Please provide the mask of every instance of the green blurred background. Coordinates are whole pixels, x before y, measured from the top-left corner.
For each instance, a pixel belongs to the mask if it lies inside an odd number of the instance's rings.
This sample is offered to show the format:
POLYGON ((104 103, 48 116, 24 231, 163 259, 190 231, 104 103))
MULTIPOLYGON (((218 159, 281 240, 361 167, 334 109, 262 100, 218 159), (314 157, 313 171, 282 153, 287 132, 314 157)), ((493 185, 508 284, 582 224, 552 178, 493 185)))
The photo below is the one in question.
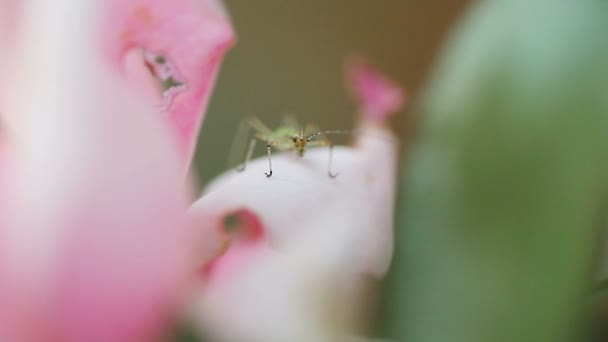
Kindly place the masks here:
MULTIPOLYGON (((361 55, 404 86, 412 98, 417 93, 427 76, 432 62, 449 29, 470 1, 462 0, 441 1, 437 0, 317 0, 295 1, 275 0, 257 1, 225 0, 238 36, 238 43, 227 55, 202 129, 195 161, 199 181, 204 184, 227 168, 227 156, 241 118, 254 114, 271 126, 277 125, 285 114, 292 113, 303 123, 311 122, 327 129, 353 127, 354 109, 344 88, 343 66, 348 56, 361 55)), ((402 113, 394 121, 394 127, 403 137, 409 123, 407 115, 402 113)))

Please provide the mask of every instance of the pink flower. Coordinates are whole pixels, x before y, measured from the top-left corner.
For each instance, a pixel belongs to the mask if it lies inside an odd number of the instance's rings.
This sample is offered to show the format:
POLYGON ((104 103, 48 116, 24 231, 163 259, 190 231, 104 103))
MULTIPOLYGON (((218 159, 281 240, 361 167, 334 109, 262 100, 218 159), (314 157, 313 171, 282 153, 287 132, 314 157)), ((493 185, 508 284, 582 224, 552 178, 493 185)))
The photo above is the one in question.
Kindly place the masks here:
POLYGON ((244 173, 229 172, 217 179, 190 209, 191 190, 184 176, 222 56, 233 43, 233 32, 221 3, 213 0, 125 0, 93 1, 0 0, 0 79, 0 275, 0 339, 15 341, 159 341, 171 324, 179 305, 188 295, 193 281, 200 285, 191 309, 203 328, 219 340, 304 341, 333 341, 348 333, 358 318, 348 314, 361 308, 368 279, 379 279, 388 270, 392 252, 392 221, 396 164, 396 141, 382 123, 405 102, 400 88, 362 64, 351 69, 351 84, 363 115, 354 146, 334 149, 334 170, 340 173, 336 179, 327 178, 327 149, 311 150, 300 161, 285 153, 274 156, 275 175, 266 180, 266 159, 252 161, 244 173))
POLYGON ((363 310, 369 283, 382 277, 388 269, 392 255, 397 143, 391 133, 382 125, 390 114, 400 109, 405 97, 401 90, 369 67, 359 64, 349 69, 349 78, 363 116, 353 147, 335 147, 333 154, 333 169, 340 174, 334 179, 327 176, 328 150, 324 148, 311 150, 301 159, 292 152, 275 154, 272 159, 274 173, 271 178, 265 177, 269 163, 265 157, 250 162, 244 172, 229 171, 214 181, 190 210, 193 218, 209 236, 215 233, 222 248, 214 249, 217 256, 204 270, 198 298, 192 308, 192 314, 214 341, 341 341, 361 321, 356 312, 363 310))
POLYGON ((359 58, 355 60, 348 65, 348 84, 355 98, 359 99, 360 111, 364 115, 371 121, 382 122, 386 120, 387 116, 400 110, 404 105, 406 98, 404 94, 398 85, 381 74, 372 69, 366 62, 359 58))
POLYGON ((130 0, 92 1, 0 0, 0 48, 2 52, 0 98, 0 328, 0 339, 12 341, 146 341, 158 339, 168 326, 194 267, 192 234, 186 214, 191 194, 183 172, 189 163, 195 140, 222 56, 233 40, 231 27, 219 3, 212 0, 130 0))

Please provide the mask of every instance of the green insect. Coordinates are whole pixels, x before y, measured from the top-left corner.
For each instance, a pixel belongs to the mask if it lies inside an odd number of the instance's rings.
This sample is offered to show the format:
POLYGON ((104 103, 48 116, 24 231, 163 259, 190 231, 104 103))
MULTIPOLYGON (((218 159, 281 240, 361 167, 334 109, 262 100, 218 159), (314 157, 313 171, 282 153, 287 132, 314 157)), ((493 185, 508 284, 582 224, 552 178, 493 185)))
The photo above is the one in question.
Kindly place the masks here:
MULTIPOLYGON (((251 158, 258 140, 264 142, 266 146, 269 170, 265 173, 266 177, 271 177, 273 173, 271 156, 273 148, 280 151, 294 150, 299 157, 303 157, 307 148, 312 147, 326 146, 329 150, 328 169, 328 177, 335 178, 339 173, 332 173, 332 162, 333 148, 334 144, 328 139, 328 135, 339 135, 352 134, 354 131, 344 130, 330 130, 322 131, 313 125, 308 125, 304 128, 298 128, 298 124, 290 117, 286 119, 285 125, 274 130, 272 130, 255 117, 252 117, 244 121, 239 133, 243 133, 246 128, 254 129, 255 133, 249 144, 245 159, 241 165, 237 167, 237 171, 244 171, 251 158)), ((245 134, 240 134, 236 137, 241 137, 246 136, 245 134)), ((232 154, 235 155, 234 148, 232 154)))

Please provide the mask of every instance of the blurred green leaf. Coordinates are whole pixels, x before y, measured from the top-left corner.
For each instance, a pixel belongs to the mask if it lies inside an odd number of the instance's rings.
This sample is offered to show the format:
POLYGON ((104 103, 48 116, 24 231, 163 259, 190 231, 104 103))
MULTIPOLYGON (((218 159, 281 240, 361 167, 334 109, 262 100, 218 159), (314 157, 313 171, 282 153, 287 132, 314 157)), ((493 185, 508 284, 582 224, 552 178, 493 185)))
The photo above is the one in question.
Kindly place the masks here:
POLYGON ((398 216, 398 250, 387 322, 390 333, 406 342, 559 341, 573 339, 577 330, 585 292, 590 289, 592 260, 597 242, 601 204, 605 196, 604 182, 606 167, 608 120, 608 2, 595 0, 559 1, 496 0, 476 3, 453 36, 422 101, 423 125, 402 185, 398 216))

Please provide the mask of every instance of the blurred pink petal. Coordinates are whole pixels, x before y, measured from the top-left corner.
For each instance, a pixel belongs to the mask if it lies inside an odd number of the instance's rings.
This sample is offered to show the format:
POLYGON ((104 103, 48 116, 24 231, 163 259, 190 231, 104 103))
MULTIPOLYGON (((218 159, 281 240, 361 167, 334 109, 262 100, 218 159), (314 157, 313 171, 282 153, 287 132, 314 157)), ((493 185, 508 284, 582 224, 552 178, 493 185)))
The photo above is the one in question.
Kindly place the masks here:
POLYGON ((406 100, 406 96, 401 88, 395 83, 371 67, 361 59, 351 62, 348 66, 348 83, 362 113, 366 119, 376 122, 385 122, 391 114, 401 110, 406 100))
POLYGON ((348 317, 359 307, 360 293, 365 279, 382 277, 388 269, 392 253, 393 235, 393 215, 397 146, 391 133, 368 121, 363 125, 355 147, 338 147, 334 148, 333 169, 341 174, 333 180, 327 176, 328 149, 324 148, 310 150, 301 160, 293 152, 273 155, 273 177, 266 178, 268 163, 266 157, 252 161, 244 172, 229 171, 213 182, 189 211, 199 227, 212 235, 221 227, 227 215, 245 208, 256 214, 264 230, 264 238, 252 243, 231 245, 219 258, 218 264, 204 281, 194 313, 201 325, 219 341, 257 340, 262 341, 336 341, 341 329, 352 323, 348 317))
MULTIPOLYGON (((2 129, 0 126, 0 233, 5 225, 6 215, 6 191, 8 184, 6 178, 8 157, 7 156, 7 148, 5 139, 2 134, 2 129)), ((2 331, 2 327, 0 325, 0 332, 2 331)), ((1 333, 0 335, 0 341, 1 339, 1 333)), ((1 114, 0 119, 1 121, 1 114)), ((1 266, 1 259, 0 264, 1 266)))
MULTIPOLYGON (((219 246, 209 258, 210 262, 205 265, 203 269, 203 275, 206 281, 210 282, 220 277, 217 273, 229 273, 236 269, 238 271, 243 262, 247 262, 251 253, 255 253, 258 248, 264 246, 267 242, 267 236, 260 218, 253 211, 243 208, 219 218, 222 222, 205 223, 205 227, 213 227, 217 230, 206 235, 218 238, 216 246, 219 246), (227 223, 230 218, 239 221, 231 224, 227 223), (224 253, 230 248, 231 253, 224 253)), ((200 222, 200 216, 195 220, 200 222)))
MULTIPOLYGON (((22 12, 23 2, 18 0, 0 0, 0 80, 3 80, 0 83, 0 139, 2 139, 5 123, 3 119, 7 114, 3 105, 6 95, 5 89, 9 87, 6 74, 10 69, 9 61, 13 53, 15 41, 18 39, 17 30, 18 24, 22 17, 22 12)), ((2 166, 0 163, 0 169, 2 166)))
POLYGON ((219 67, 225 53, 234 44, 234 34, 228 18, 219 0, 112 0, 107 2, 109 8, 104 34, 104 43, 112 63, 120 69, 130 82, 156 104, 158 115, 169 121, 174 130, 186 169, 190 163, 195 146, 199 128, 205 113, 219 67), (156 98, 149 96, 154 87, 158 93, 156 98), (142 67, 147 68, 148 76, 142 75, 142 67), (134 54, 139 57, 139 61, 134 62, 134 54))
MULTIPOLYGON (((0 3, 0 46, 6 48, 16 41, 17 26, 22 17, 23 1, 15 0, 2 0, 0 3)), ((11 51, 3 49, 3 54, 11 51)))
POLYGON ((100 51, 95 41, 100 1, 31 0, 24 3, 25 13, 21 34, 2 109, 12 113, 7 189, 1 189, 8 201, 5 220, 0 228, 0 317, 0 336, 11 341, 149 341, 165 329, 188 270, 188 241, 185 211, 188 198, 183 179, 183 171, 167 128, 148 105, 139 102, 100 58, 100 51))

